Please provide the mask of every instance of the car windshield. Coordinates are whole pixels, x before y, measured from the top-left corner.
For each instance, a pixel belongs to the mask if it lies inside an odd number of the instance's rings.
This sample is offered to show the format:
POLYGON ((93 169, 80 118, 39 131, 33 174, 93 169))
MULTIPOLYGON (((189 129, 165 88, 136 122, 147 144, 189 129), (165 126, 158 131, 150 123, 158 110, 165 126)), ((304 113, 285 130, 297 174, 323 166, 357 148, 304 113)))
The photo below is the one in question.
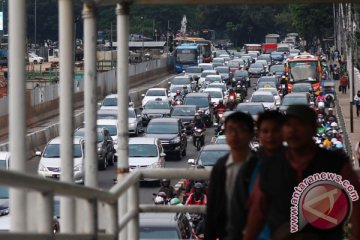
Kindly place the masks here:
POLYGON ((236 77, 248 77, 248 72, 246 71, 236 71, 234 75, 236 77))
POLYGON ((255 64, 251 64, 250 68, 263 68, 263 64, 259 63, 253 63, 255 64))
POLYGON ((220 73, 229 73, 229 69, 227 68, 216 68, 216 70, 220 73))
POLYGON ((117 119, 117 114, 105 113, 98 113, 97 115, 97 119, 117 119))
POLYGON ((285 71, 285 67, 282 65, 274 65, 270 67, 270 71, 273 72, 284 72, 285 71))
POLYGON ((166 96, 165 91, 163 90, 148 90, 146 94, 146 96, 166 96))
POLYGON ((260 56, 256 59, 259 60, 264 60, 268 63, 272 61, 271 60, 270 56, 266 57, 268 56, 260 56))
MULTIPOLYGON (((43 155, 43 157, 48 158, 60 158, 60 144, 48 144, 45 149, 43 155)), ((73 157, 76 158, 82 157, 81 145, 79 144, 74 144, 73 147, 73 157)))
POLYGON ((224 58, 219 58, 221 59, 213 59, 213 63, 222 63, 220 64, 224 63, 224 58))
POLYGON ((150 122, 147 128, 146 132, 149 134, 177 134, 179 131, 178 126, 177 124, 160 122, 158 123, 154 123, 150 122))
POLYGON ((131 118, 136 118, 136 116, 135 111, 131 109, 131 111, 129 108, 128 113, 128 117, 131 118))
POLYGON ((179 233, 176 228, 171 228, 157 227, 153 226, 151 227, 140 227, 140 239, 172 239, 181 239, 181 237, 179 234, 179 233))
POLYGON ((199 67, 200 67, 204 70, 210 70, 214 68, 210 65, 199 65, 199 67))
POLYGON ((264 112, 264 110, 263 106, 259 105, 245 105, 239 104, 237 108, 237 111, 246 112, 250 114, 251 115, 256 115, 262 112, 264 112))
POLYGON ((227 144, 226 138, 219 138, 221 139, 217 138, 215 142, 215 144, 227 144))
POLYGON ((129 157, 157 157, 158 155, 157 146, 154 144, 129 144, 128 148, 129 150, 129 157))
POLYGON ((195 105, 201 108, 209 107, 209 102, 207 97, 186 97, 185 100, 185 105, 195 105))
POLYGON ((220 91, 205 91, 208 92, 211 98, 223 98, 223 97, 220 91))
POLYGON ((110 136, 117 136, 117 129, 116 125, 97 125, 97 128, 106 128, 109 132, 110 136))
POLYGON ((268 82, 275 82, 277 81, 273 78, 268 78, 264 77, 266 78, 260 78, 258 81, 258 85, 259 83, 268 82))
POLYGON ((251 102, 274 102, 274 99, 272 95, 268 95, 256 94, 258 95, 253 95, 251 98, 251 102))
POLYGON ((209 83, 208 88, 218 88, 222 89, 223 92, 227 91, 226 90, 226 86, 222 84, 210 84, 209 83))
POLYGON ((195 114, 195 108, 187 108, 183 107, 185 108, 175 108, 173 111, 172 116, 194 116, 195 114))
POLYGON ((117 106, 117 98, 113 97, 109 98, 111 97, 107 98, 106 97, 103 101, 103 104, 101 105, 106 106, 117 106))
POLYGON ((220 158, 226 155, 226 154, 230 152, 227 150, 205 150, 201 152, 201 153, 198 160, 201 165, 206 166, 213 166, 218 160, 220 158))
POLYGON ((186 69, 186 73, 201 73, 202 72, 201 68, 197 68, 189 67, 186 69))
POLYGON ((211 72, 202 72, 201 77, 203 77, 203 78, 207 76, 208 75, 212 75, 217 73, 211 72))
POLYGON ((311 85, 302 85, 294 84, 292 90, 292 92, 309 92, 311 88, 311 85))
POLYGON ((273 82, 261 82, 256 86, 259 88, 276 88, 276 84, 273 82))
POLYGON ((274 95, 273 96, 279 95, 278 94, 278 93, 276 89, 272 88, 262 88, 264 89, 260 89, 256 91, 270 92, 274 95))
POLYGON ((147 102, 144 106, 144 109, 170 109, 170 107, 169 103, 161 101, 151 101, 147 102))
POLYGON ((232 62, 229 62, 228 65, 229 67, 233 68, 237 68, 241 65, 240 64, 238 61, 234 62, 236 61, 232 62))
POLYGON ((0 169, 7 169, 6 160, 4 159, 0 159, 0 169))
MULTIPOLYGON (((74 136, 78 136, 83 137, 85 136, 85 130, 84 128, 80 128, 82 129, 77 129, 79 130, 75 131, 74 136)), ((98 129, 96 135, 97 133, 97 142, 102 142, 104 138, 103 139, 103 134, 101 133, 101 129, 98 129)))
POLYGON ((190 84, 190 80, 187 78, 175 78, 172 80, 172 84, 177 85, 185 85, 190 84))
MULTIPOLYGON (((0 199, 5 199, 9 198, 9 191, 7 187, 0 187, 0 199)), ((4 170, 7 169, 6 160, 2 159, 0 161, 0 169, 4 170)))
POLYGON ((213 82, 217 81, 220 82, 221 81, 221 77, 219 76, 220 77, 214 76, 209 76, 211 77, 207 76, 205 80, 209 82, 213 82))
POLYGON ((306 62, 293 62, 289 63, 290 67, 290 81, 299 81, 303 80, 310 81, 316 81, 317 75, 317 62, 315 61, 310 61, 306 62))
POLYGON ((286 106, 293 105, 305 104, 306 106, 308 103, 307 99, 304 95, 304 97, 298 96, 295 97, 285 96, 283 100, 282 105, 286 106))

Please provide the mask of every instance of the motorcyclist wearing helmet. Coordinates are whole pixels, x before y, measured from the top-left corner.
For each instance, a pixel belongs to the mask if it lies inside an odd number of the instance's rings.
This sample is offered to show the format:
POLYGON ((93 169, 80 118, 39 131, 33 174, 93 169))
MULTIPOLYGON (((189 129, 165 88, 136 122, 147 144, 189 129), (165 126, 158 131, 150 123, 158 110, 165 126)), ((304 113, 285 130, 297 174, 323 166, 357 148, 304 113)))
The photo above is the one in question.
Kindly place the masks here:
POLYGON ((336 123, 337 121, 337 119, 333 111, 333 108, 328 108, 328 113, 325 118, 325 122, 329 122, 329 119, 332 118, 333 118, 336 123))
POLYGON ((189 93, 188 90, 187 86, 185 85, 184 84, 182 92, 182 96, 184 97, 189 93))
POLYGON ((283 97, 284 96, 288 93, 288 88, 286 78, 285 76, 282 76, 280 81, 280 85, 282 90, 283 97))
POLYGON ((194 189, 195 189, 194 193, 190 194, 190 195, 187 200, 185 204, 186 205, 206 205, 207 202, 207 198, 205 194, 204 193, 204 188, 202 183, 197 182, 196 184, 195 182, 194 189))
POLYGON ((196 112, 193 120, 193 127, 199 129, 205 129, 206 127, 205 123, 204 122, 201 117, 200 113, 197 112, 197 114, 196 112))
POLYGON ((325 102, 325 96, 324 98, 322 91, 321 93, 320 91, 319 96, 317 96, 316 101, 317 105, 319 102, 325 102))
POLYGON ((176 192, 173 186, 170 185, 170 180, 168 179, 162 179, 161 182, 161 189, 160 187, 159 192, 164 192, 166 193, 166 197, 167 199, 174 198, 176 196, 176 192))
POLYGON ((217 114, 219 112, 224 112, 226 111, 226 107, 224 103, 223 104, 223 100, 219 100, 219 104, 216 106, 215 110, 215 114, 217 114))
POLYGON ((158 194, 155 195, 154 201, 155 205, 164 205, 167 203, 166 199, 167 201, 167 196, 165 192, 161 191, 159 191, 158 194))

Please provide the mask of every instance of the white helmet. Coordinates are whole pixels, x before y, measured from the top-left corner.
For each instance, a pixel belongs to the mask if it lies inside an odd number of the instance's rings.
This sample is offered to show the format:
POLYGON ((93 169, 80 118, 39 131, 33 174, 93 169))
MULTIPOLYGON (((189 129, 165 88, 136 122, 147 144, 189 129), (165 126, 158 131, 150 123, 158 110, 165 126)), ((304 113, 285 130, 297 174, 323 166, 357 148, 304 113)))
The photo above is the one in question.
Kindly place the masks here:
POLYGON ((318 107, 322 109, 326 108, 325 107, 325 103, 323 102, 318 102, 318 107))
POLYGON ((330 126, 332 127, 330 128, 337 128, 338 126, 339 125, 335 122, 332 122, 330 126))
POLYGON ((163 197, 159 196, 156 196, 154 200, 154 203, 157 205, 164 205, 165 202, 163 197))

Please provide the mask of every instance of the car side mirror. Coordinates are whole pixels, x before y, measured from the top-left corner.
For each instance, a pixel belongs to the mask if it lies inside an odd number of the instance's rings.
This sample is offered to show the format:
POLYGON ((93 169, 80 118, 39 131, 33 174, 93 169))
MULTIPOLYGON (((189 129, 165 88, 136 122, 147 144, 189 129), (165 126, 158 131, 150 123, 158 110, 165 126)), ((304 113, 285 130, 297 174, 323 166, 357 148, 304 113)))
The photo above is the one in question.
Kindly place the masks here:
POLYGON ((188 159, 188 162, 186 162, 190 165, 195 165, 195 159, 188 159))
POLYGON ((169 86, 171 83, 172 82, 168 82, 169 86))
POLYGON ((131 101, 129 104, 130 107, 133 107, 134 105, 133 101, 132 103, 131 101))
POLYGON ((160 157, 166 157, 166 154, 164 153, 160 153, 160 157))
POLYGON ((143 107, 138 108, 142 111, 143 111, 143 107))
POLYGON ((145 94, 141 94, 141 97, 145 97, 145 94))
POLYGON ((245 101, 248 103, 251 101, 247 100, 245 101))
POLYGON ((97 105, 99 107, 103 106, 102 105, 102 102, 98 102, 97 105))
POLYGON ((142 116, 139 114, 136 115, 137 119, 138 118, 142 116))
POLYGON ((35 154, 37 156, 41 156, 42 151, 41 153, 41 151, 36 151, 35 154))

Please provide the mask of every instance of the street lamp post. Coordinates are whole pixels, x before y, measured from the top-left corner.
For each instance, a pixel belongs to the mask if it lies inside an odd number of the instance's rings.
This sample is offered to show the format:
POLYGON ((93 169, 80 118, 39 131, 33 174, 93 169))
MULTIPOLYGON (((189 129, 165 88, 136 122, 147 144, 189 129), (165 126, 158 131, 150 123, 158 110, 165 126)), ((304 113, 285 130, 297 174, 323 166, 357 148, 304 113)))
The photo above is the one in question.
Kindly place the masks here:
POLYGON ((143 28, 144 22, 144 18, 142 15, 141 20, 141 24, 142 38, 141 36, 142 40, 142 46, 141 59, 143 62, 144 56, 144 32, 143 28))
POLYGON ((37 35, 37 0, 35 0, 34 15, 35 15, 34 19, 35 17, 34 22, 34 40, 35 48, 36 50, 37 35))

